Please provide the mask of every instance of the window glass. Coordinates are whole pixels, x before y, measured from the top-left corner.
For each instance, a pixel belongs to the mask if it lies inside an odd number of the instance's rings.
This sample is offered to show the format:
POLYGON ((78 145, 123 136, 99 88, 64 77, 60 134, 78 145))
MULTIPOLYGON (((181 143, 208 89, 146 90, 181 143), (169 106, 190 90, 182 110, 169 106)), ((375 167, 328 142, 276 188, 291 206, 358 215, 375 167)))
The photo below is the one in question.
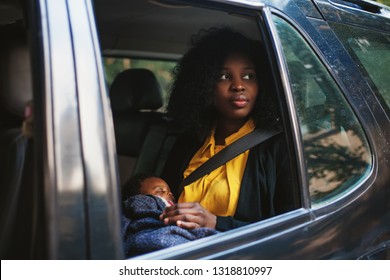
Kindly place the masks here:
MULTIPOLYGON (((104 61, 106 80, 108 87, 110 86, 114 78, 121 72, 126 69, 139 68, 148 69, 153 72, 157 79, 161 87, 164 101, 164 105, 166 105, 168 101, 168 88, 170 83, 172 79, 171 72, 177 62, 169 61, 162 61, 158 60, 127 58, 105 57, 104 61)), ((162 107, 165 108, 165 106, 162 107)))
POLYGON ((274 21, 279 34, 288 68, 295 104, 297 111, 303 142, 309 186, 309 190, 313 206, 323 205, 336 199, 355 186, 365 178, 371 168, 371 156, 369 147, 361 126, 337 85, 324 66, 307 43, 295 29, 280 17, 274 16, 274 21))
POLYGON ((381 96, 388 109, 390 109, 390 81, 389 77, 390 65, 390 35, 356 27, 334 24, 333 27, 362 72, 365 77, 371 85, 375 92, 381 96))

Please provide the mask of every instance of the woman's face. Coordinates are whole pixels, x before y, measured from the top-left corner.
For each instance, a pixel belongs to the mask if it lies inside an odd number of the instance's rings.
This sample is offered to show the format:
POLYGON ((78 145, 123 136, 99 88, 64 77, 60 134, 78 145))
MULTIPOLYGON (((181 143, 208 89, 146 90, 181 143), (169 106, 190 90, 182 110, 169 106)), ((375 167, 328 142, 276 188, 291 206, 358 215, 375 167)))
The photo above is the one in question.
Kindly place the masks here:
POLYGON ((253 109, 255 105, 259 87, 254 64, 245 54, 239 53, 231 53, 226 59, 224 63, 218 80, 216 86, 216 93, 214 101, 214 105, 221 119, 229 121, 242 121, 246 120, 253 109))

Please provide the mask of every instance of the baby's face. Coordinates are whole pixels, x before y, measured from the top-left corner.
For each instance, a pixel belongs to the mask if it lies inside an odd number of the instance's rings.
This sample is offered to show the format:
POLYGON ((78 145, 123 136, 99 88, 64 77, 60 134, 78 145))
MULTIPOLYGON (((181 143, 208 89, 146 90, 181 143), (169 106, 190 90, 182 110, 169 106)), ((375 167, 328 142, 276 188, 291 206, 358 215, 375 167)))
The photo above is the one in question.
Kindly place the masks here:
POLYGON ((158 196, 163 198, 169 202, 170 201, 174 203, 175 199, 169 187, 165 181, 160 178, 155 177, 151 177, 144 180, 141 184, 140 190, 140 194, 146 194, 158 196))

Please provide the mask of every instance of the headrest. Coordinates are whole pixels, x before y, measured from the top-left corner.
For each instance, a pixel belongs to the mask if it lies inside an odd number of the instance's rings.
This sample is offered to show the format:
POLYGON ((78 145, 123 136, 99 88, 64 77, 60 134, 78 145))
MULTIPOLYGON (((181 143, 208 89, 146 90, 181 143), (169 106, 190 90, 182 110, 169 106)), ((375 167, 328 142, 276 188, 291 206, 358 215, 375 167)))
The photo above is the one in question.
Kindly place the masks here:
POLYGON ((146 109, 151 110, 156 110, 163 105, 163 101, 159 83, 154 75, 150 70, 144 69, 127 69, 116 76, 110 88, 110 94, 111 104, 113 112, 137 111, 146 109))
POLYGON ((16 26, 11 26, 0 33, 0 39, 2 43, 0 47, 0 95, 1 113, 13 117, 23 117, 25 105, 32 99, 32 88, 31 73, 29 51, 27 40, 27 35, 22 26, 14 24, 16 26))

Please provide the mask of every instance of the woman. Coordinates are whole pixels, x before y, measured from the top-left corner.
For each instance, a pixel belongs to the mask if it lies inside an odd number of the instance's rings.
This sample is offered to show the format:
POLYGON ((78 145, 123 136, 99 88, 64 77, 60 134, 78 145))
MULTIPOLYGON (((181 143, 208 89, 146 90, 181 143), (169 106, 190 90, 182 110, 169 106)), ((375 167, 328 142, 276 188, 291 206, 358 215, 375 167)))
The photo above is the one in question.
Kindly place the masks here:
POLYGON ((166 224, 174 224, 187 229, 206 227, 222 231, 237 227, 293 209, 289 165, 285 142, 281 133, 247 151, 184 188, 181 194, 176 193, 181 181, 204 162, 227 145, 257 128, 271 128, 280 127, 278 113, 271 99, 273 93, 267 92, 264 52, 260 43, 228 28, 218 29, 214 28, 207 31, 201 31, 194 39, 193 46, 183 57, 174 71, 174 79, 168 109, 168 114, 177 126, 181 128, 182 133, 172 151, 162 176, 172 188, 176 197, 180 196, 177 204, 171 207, 167 207, 160 217, 166 224))

